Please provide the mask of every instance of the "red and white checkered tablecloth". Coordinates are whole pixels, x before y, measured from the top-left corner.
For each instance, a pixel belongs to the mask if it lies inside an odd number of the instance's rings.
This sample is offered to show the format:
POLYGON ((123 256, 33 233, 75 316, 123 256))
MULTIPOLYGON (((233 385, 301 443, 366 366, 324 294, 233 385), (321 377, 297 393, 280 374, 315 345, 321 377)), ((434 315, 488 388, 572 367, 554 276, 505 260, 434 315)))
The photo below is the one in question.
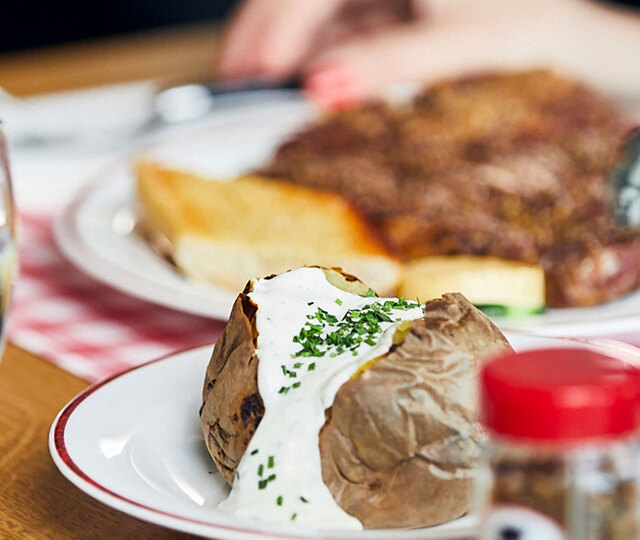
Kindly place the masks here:
POLYGON ((87 276, 63 258, 54 241, 51 217, 22 214, 20 218, 19 252, 20 270, 15 286, 9 321, 9 340, 16 345, 45 358, 64 369, 91 382, 98 381, 115 373, 179 350, 215 342, 224 327, 224 322, 191 315, 152 304, 126 295, 87 276))
MULTIPOLYGON (((184 313, 152 304, 130 296, 103 284, 88 276, 64 259, 57 247, 53 235, 51 217, 22 213, 20 221, 19 256, 20 260, 20 272, 15 285, 9 323, 9 340, 18 345, 91 382, 95 382, 121 371, 171 353, 197 346, 214 343, 223 330, 225 322, 184 313)), ((636 345, 640 345, 640 331, 609 337, 636 345)))
MULTIPOLYGON (((21 214, 19 250, 20 272, 15 285, 9 324, 9 338, 13 343, 50 361, 64 369, 93 383, 121 371, 171 353, 197 346, 214 343, 224 328, 224 321, 195 316, 159 306, 134 298, 99 282, 85 274, 63 258, 55 243, 52 230, 52 217, 21 214)), ((640 332, 634 332, 608 337, 640 346, 640 332)))

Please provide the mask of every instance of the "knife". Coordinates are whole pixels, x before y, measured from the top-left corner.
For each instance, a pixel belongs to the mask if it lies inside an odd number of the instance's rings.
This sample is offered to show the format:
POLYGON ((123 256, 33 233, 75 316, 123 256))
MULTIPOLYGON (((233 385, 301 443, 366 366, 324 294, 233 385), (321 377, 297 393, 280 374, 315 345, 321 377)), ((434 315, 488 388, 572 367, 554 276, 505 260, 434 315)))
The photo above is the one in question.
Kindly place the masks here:
POLYGON ((625 143, 620 157, 615 168, 611 172, 610 177, 613 199, 613 211, 615 224, 622 228, 640 228, 640 128, 636 128, 631 134, 625 143))
POLYGON ((162 123, 172 124, 196 119, 205 115, 213 109, 216 104, 246 101, 254 101, 263 97, 265 92, 274 91, 283 92, 290 91, 297 94, 301 89, 301 81, 296 78, 278 82, 271 82, 259 79, 253 79, 229 82, 218 82, 212 81, 174 86, 159 91, 154 98, 153 107, 156 120, 162 123))

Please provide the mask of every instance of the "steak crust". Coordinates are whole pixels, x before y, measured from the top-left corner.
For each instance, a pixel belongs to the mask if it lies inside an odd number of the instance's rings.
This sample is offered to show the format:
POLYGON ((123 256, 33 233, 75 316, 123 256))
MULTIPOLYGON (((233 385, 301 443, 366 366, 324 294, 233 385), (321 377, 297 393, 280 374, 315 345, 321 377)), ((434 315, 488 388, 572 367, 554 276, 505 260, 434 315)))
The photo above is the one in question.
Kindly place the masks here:
POLYGON ((351 199, 383 235, 387 243, 407 259, 437 254, 489 255, 542 265, 547 275, 547 304, 554 307, 587 306, 611 300, 640 286, 638 263, 625 254, 636 251, 637 240, 617 231, 613 223, 608 174, 631 127, 615 104, 582 84, 546 71, 529 71, 520 73, 479 75, 438 83, 424 90, 409 106, 394 106, 381 102, 368 103, 333 115, 293 136, 278 151, 263 173, 307 186, 337 191, 351 199), (630 264, 634 267, 613 272, 606 265, 594 264, 587 281, 575 287, 574 278, 585 273, 577 267, 613 256, 620 263, 630 264))

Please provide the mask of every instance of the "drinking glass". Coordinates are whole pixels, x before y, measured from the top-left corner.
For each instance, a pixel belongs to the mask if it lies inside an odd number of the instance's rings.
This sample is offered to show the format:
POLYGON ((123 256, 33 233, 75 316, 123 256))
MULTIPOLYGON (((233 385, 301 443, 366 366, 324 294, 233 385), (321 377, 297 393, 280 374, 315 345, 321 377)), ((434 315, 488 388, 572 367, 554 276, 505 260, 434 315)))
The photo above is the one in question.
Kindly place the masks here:
POLYGON ((17 246, 15 232, 15 211, 9 164, 8 148, 4 134, 4 128, 0 120, 0 359, 4 350, 6 339, 7 321, 14 278, 17 268, 17 246))

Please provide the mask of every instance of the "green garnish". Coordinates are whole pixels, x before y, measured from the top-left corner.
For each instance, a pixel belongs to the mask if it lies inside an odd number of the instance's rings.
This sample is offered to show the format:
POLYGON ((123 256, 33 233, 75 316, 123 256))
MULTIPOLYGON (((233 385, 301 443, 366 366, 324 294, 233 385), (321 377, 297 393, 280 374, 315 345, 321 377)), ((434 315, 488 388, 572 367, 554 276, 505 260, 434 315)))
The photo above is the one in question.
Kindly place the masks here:
POLYGON ((258 449, 254 449, 250 454, 251 455, 256 455, 258 453, 258 449))
POLYGON ((274 456, 269 456, 268 458, 268 462, 267 467, 269 468, 273 468, 274 466, 274 456))
POLYGON ((541 314, 545 311, 545 306, 530 308, 526 308, 515 306, 508 306, 497 304, 481 304, 483 305, 475 305, 488 316, 517 317, 524 317, 541 314))
POLYGON ((282 506, 283 502, 283 497, 281 496, 279 496, 276 501, 278 506, 282 506))
POLYGON ((400 298, 371 303, 359 309, 351 309, 339 320, 333 315, 320 308, 313 314, 307 316, 307 321, 293 341, 301 346, 301 349, 294 353, 292 357, 324 357, 328 352, 330 356, 336 356, 349 350, 355 355, 363 342, 370 346, 375 345, 377 336, 382 330, 381 323, 389 323, 394 321, 390 314, 395 310, 404 310, 419 307, 419 304, 400 298))
MULTIPOLYGON (((298 375, 295 371, 291 370, 288 369, 285 365, 281 365, 281 368, 284 375, 293 378, 297 377, 298 375)), ((301 366, 295 365, 294 368, 296 369, 301 366)))
MULTIPOLYGON (((301 348, 292 354, 292 358, 319 358, 328 355, 334 357, 349 351, 355 356, 362 344, 372 346, 376 345, 377 337, 382 331, 382 324, 387 323, 400 322, 402 318, 392 317, 394 311, 410 309, 420 307, 420 303, 410 302, 403 298, 376 301, 366 305, 359 309, 350 309, 343 315, 341 319, 325 310, 318 307, 314 313, 307 315, 307 320, 297 335, 293 337, 293 342, 299 344, 301 348)), ((296 371, 304 367, 306 361, 296 361, 291 368, 281 364, 283 374, 291 378, 298 378, 300 374, 296 371)), ((277 393, 285 395, 291 390, 301 387, 301 381, 297 380, 293 384, 280 387, 277 393)), ((310 362, 307 366, 307 372, 313 371, 317 368, 316 362, 310 362)), ((371 289, 367 292, 366 297, 374 297, 375 293, 371 289)), ((336 299, 337 304, 342 305, 342 299, 336 299)))
POLYGON ((293 513, 291 517, 291 521, 295 521, 295 520, 297 517, 297 513, 293 513))
POLYGON ((306 497, 300 496, 300 500, 304 503, 308 503, 309 502, 308 499, 304 498, 306 497))
MULTIPOLYGON (((271 474, 266 478, 262 479, 262 478, 258 480, 258 488, 261 490, 266 488, 268 484, 276 479, 276 474, 271 474)), ((258 468, 258 473, 259 477, 262 477, 264 472, 264 465, 260 464, 258 468)), ((268 463, 268 468, 272 468, 274 463, 273 456, 270 456, 268 463)))

